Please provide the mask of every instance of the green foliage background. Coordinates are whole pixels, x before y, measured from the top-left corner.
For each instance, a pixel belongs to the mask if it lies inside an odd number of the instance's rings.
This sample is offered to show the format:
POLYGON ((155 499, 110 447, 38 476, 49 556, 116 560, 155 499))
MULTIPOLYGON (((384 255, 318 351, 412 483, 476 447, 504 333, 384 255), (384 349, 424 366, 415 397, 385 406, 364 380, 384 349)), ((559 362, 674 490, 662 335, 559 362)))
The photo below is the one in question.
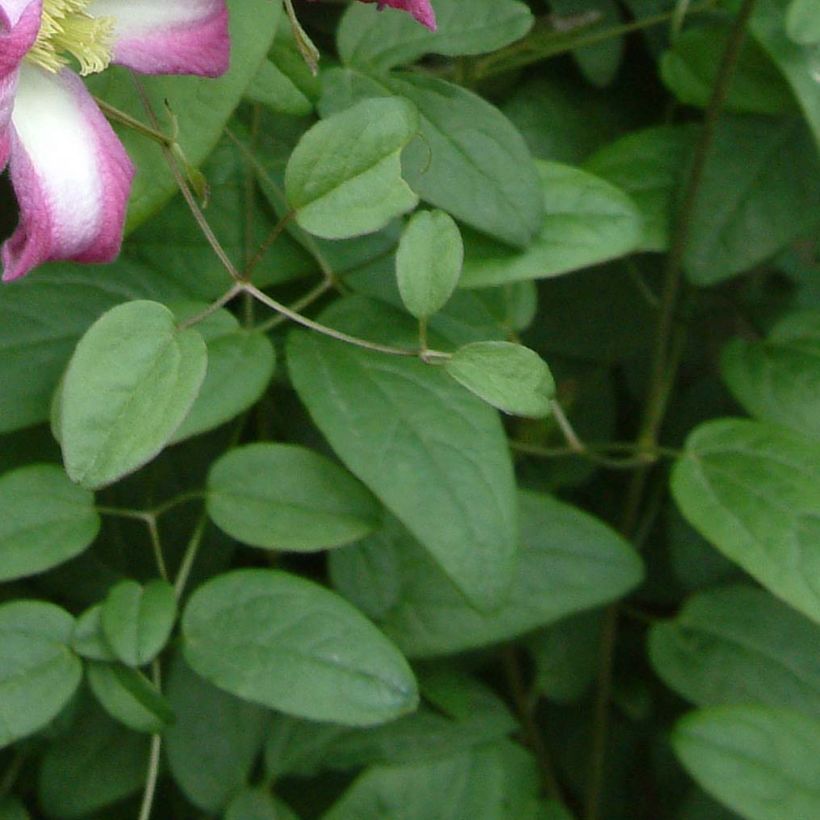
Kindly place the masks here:
POLYGON ((233 0, 233 68, 222 79, 143 78, 144 100, 117 68, 91 80, 139 168, 122 257, 106 267, 50 264, 0 294, 0 818, 413 819, 805 820, 820 817, 820 45, 818 0, 528 0, 433 0, 440 26, 433 35, 404 14, 363 4, 300 4, 298 18, 322 54, 315 77, 278 2, 233 0), (124 123, 123 113, 175 138, 159 141, 124 123))

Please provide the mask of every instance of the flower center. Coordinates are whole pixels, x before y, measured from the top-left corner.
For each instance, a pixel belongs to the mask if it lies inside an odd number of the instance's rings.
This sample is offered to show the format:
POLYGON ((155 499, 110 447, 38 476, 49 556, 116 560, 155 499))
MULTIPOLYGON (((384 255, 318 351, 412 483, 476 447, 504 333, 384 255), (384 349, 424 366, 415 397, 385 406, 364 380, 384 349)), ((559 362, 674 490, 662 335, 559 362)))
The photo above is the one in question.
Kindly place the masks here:
POLYGON ((114 20, 109 17, 94 18, 85 11, 91 0, 44 0, 40 29, 35 43, 26 56, 29 61, 52 73, 57 73, 70 62, 71 56, 79 63, 80 74, 84 76, 102 71, 107 68, 112 58, 111 47, 113 38, 114 20))

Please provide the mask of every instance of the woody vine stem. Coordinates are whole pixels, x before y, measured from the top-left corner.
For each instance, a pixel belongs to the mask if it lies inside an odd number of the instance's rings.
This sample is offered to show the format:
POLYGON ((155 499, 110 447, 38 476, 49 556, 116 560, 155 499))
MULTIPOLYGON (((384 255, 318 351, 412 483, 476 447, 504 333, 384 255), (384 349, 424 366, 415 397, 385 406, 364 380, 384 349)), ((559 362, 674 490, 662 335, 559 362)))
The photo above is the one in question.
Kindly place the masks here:
MULTIPOLYGON (((684 188, 681 204, 674 227, 664 270, 664 282, 656 330, 649 385, 637 445, 638 452, 656 448, 670 393, 674 385, 683 344, 683 331, 677 320, 680 297, 684 259, 689 240, 691 226, 707 161, 714 142, 718 122, 726 101, 756 0, 743 0, 724 50, 693 157, 691 168, 684 188)), ((598 820, 600 813, 609 725, 609 707, 611 698, 614 654, 617 637, 618 607, 614 605, 607 609, 601 637, 598 685, 594 714, 593 736, 585 811, 585 820, 598 820)), ((624 535, 634 539, 651 466, 647 465, 634 472, 628 487, 621 529, 624 535)))

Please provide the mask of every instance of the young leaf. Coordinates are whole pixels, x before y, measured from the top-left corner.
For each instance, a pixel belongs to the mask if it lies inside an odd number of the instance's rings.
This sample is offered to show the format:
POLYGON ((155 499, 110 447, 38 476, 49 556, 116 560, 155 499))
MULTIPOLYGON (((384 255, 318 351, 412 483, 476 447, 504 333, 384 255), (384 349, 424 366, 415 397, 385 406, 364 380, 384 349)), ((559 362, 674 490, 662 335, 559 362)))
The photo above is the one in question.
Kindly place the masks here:
POLYGON ((820 559, 820 444, 783 430, 747 420, 724 419, 704 423, 690 435, 686 444, 686 455, 675 465, 671 480, 672 493, 680 509, 691 525, 729 558, 741 566, 769 590, 816 621, 820 621, 820 587, 817 582, 820 559))
POLYGON ((67 561, 84 551, 96 538, 100 525, 100 520, 94 506, 94 494, 72 484, 62 469, 54 465, 41 464, 23 467, 0 476, 0 582, 36 574, 67 561))
POLYGON ((396 256, 396 274, 401 297, 408 311, 418 319, 427 318, 441 309, 451 296, 457 284, 463 261, 463 245, 458 227, 453 219, 445 211, 419 211, 411 217, 401 237, 396 256))
POLYGON ((113 661, 117 659, 104 634, 101 621, 102 604, 96 604, 90 607, 77 618, 71 638, 71 647, 80 656, 91 660, 104 661, 113 661))
POLYGON ((100 704, 112 717, 135 731, 149 733, 160 733, 174 720, 174 713, 166 700, 144 676, 136 670, 118 664, 90 661, 86 668, 88 680, 91 689, 100 704))
POLYGON ((793 711, 760 706, 738 705, 702 709, 688 715, 679 722, 671 741, 681 762, 701 786, 723 803, 749 820, 806 820, 817 816, 820 811, 820 722, 793 711))
POLYGON ((415 679, 404 657, 367 619, 340 597, 317 584, 280 571, 250 569, 217 576, 196 591, 187 605, 182 622, 185 658, 194 671, 234 695, 292 714, 315 720, 326 720, 348 725, 373 725, 386 722, 414 709, 418 701, 415 679))
POLYGON ((131 580, 121 581, 112 588, 102 606, 101 623, 107 643, 121 661, 129 666, 138 667, 150 662, 165 646, 174 624, 176 616, 176 600, 173 588, 168 582, 158 579, 150 582, 144 587, 131 580))
POLYGON ((497 341, 471 343, 457 350, 445 364, 445 370, 451 377, 485 401, 503 411, 515 415, 537 418, 547 416, 551 409, 551 401, 555 394, 555 383, 547 365, 533 350, 514 343, 497 341))
POLYGON ((251 546, 301 551, 314 551, 336 546, 358 539, 377 527, 381 518, 381 508, 375 498, 351 475, 321 455, 295 445, 258 443, 230 450, 213 464, 208 477, 207 511, 212 520, 227 534, 251 546))
POLYGON ((204 340, 195 329, 178 331, 174 316, 169 309, 155 302, 133 301, 116 307, 104 314, 87 332, 77 347, 66 372, 62 390, 60 416, 63 455, 69 478, 85 487, 95 489, 110 484, 151 460, 168 442, 191 408, 205 376, 207 357, 204 340))
POLYGON ((374 232, 384 227, 392 219, 414 208, 419 200, 401 176, 400 153, 417 132, 418 117, 413 105, 401 98, 381 98, 363 101, 350 109, 334 115, 313 126, 300 140, 289 159, 285 176, 285 189, 288 201, 295 211, 298 224, 310 233, 328 239, 340 239, 374 232))
MULTIPOLYGON (((290 373, 298 394, 340 458, 415 535, 474 604, 488 610, 502 601, 509 589, 517 544, 517 511, 509 449, 497 414, 453 383, 443 371, 417 361, 359 349, 313 333, 295 332, 289 338, 287 354, 290 373)), ((358 297, 343 300, 321 315, 321 321, 349 333, 411 348, 418 345, 417 328, 407 315, 358 297)))
POLYGON ((71 615, 53 604, 26 600, 7 603, 0 606, 0 748, 45 727, 62 709, 74 694, 81 681, 82 671, 81 663, 71 650, 69 644, 74 621, 71 615))
POLYGON ((403 173, 411 187, 425 201, 448 212, 460 221, 518 248, 528 246, 543 222, 543 201, 533 160, 522 137, 502 113, 481 97, 461 87, 421 73, 407 73, 374 78, 351 69, 330 69, 323 76, 323 93, 319 106, 323 115, 347 106, 357 99, 392 94, 411 100, 420 114, 420 137, 409 145, 402 158, 403 173))
POLYGON ((675 619, 654 624, 649 635, 649 654, 653 667, 668 686, 697 705, 714 705, 722 703, 757 703, 791 708, 820 719, 820 660, 817 653, 818 627, 765 591, 747 586, 734 586, 703 591, 689 599, 675 619))

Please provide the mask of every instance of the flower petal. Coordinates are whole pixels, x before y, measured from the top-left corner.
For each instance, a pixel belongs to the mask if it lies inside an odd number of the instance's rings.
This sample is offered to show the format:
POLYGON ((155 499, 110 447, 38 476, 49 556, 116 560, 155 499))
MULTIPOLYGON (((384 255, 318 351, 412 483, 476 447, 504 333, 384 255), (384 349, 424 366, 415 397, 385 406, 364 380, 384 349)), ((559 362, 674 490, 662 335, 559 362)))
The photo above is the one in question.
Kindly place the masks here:
POLYGON ((4 77, 16 70, 23 57, 35 42, 40 26, 42 7, 42 0, 0 0, 0 78, 4 77))
POLYGON ((11 118, 17 86, 18 72, 14 71, 0 77, 0 173, 4 170, 8 160, 10 145, 10 129, 9 125, 11 118))
POLYGON ((10 129, 10 172, 20 211, 20 222, 14 234, 2 247, 3 281, 17 279, 42 262, 59 259, 93 262, 111 261, 119 252, 126 209, 134 169, 120 142, 79 78, 68 70, 51 74, 23 63, 20 70, 19 82, 10 129))
POLYGON ((430 0, 364 0, 364 2, 377 2, 380 9, 386 6, 396 9, 403 10, 409 13, 420 23, 432 31, 436 31, 436 20, 435 13, 430 3, 430 0))
POLYGON ((87 10, 94 17, 112 17, 115 21, 114 61, 146 74, 192 74, 212 77, 221 75, 229 68, 230 40, 228 29, 228 14, 225 0, 96 0, 92 0, 87 10))

